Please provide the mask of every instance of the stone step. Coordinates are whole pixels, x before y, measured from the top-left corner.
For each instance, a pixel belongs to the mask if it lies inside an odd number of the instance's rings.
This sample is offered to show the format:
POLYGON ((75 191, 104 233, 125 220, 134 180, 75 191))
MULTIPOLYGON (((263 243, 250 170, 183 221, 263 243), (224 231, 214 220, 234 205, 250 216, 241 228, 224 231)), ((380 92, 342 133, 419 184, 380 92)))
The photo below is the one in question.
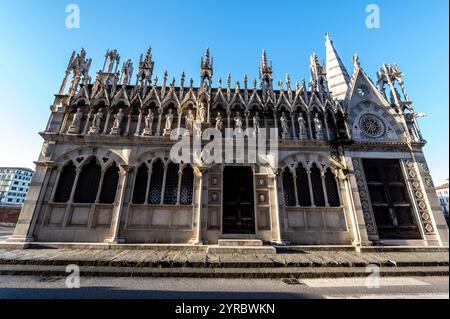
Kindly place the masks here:
POLYGON ((276 254, 276 249, 271 246, 208 246, 208 254, 218 255, 227 254, 261 255, 264 254, 276 254))
POLYGON ((218 242, 218 246, 229 247, 240 247, 245 246, 245 247, 249 246, 254 247, 263 246, 263 242, 261 240, 251 239, 219 239, 218 242))

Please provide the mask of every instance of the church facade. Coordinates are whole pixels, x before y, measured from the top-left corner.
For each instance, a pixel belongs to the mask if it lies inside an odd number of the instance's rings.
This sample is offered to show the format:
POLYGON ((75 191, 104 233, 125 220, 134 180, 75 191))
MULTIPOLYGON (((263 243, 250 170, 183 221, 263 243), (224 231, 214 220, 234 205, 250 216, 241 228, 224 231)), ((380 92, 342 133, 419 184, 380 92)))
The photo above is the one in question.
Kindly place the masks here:
POLYGON ((231 83, 231 76, 213 86, 213 61, 208 50, 200 62, 200 86, 194 87, 194 81, 186 82, 184 72, 176 86, 176 79, 169 81, 167 71, 161 81, 153 74, 154 64, 150 48, 135 68, 129 59, 120 66, 120 57, 116 50, 107 52, 103 66, 93 81, 89 75, 91 63, 84 50, 72 54, 63 82, 52 106, 48 123, 41 135, 44 141, 27 197, 14 233, 9 242, 127 243, 138 244, 154 243, 214 245, 221 239, 257 239, 267 244, 300 245, 383 245, 448 246, 448 229, 438 201, 422 149, 426 144, 416 120, 424 114, 415 112, 406 92, 402 74, 396 65, 384 65, 378 70, 375 84, 364 71, 355 54, 352 76, 347 72, 330 38, 326 35, 326 65, 321 64, 316 54, 311 55, 309 80, 292 85, 290 75, 274 84, 272 66, 264 51, 259 68, 259 79, 251 81, 245 76, 242 82, 231 83), (178 159, 181 140, 189 146, 197 142, 201 153, 187 146, 188 155, 178 159), (252 145, 257 149, 256 155, 249 151, 252 145), (138 74, 132 84, 133 71, 138 74))

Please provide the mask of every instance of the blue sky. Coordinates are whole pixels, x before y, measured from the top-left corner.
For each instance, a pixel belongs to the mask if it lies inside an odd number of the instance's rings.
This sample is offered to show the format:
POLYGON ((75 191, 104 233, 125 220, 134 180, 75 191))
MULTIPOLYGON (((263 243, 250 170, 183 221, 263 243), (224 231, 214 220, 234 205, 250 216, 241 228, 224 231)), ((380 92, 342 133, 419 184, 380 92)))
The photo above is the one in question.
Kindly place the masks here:
POLYGON ((262 48, 266 49, 273 63, 275 80, 282 79, 287 72, 295 82, 308 77, 309 55, 316 51, 320 58, 325 58, 324 33, 329 32, 347 69, 352 72, 352 54, 358 53, 364 70, 374 79, 376 70, 384 63, 397 63, 405 75, 406 87, 417 111, 428 113, 429 117, 421 119, 421 127, 428 142, 425 151, 436 185, 448 179, 449 149, 448 133, 449 129, 449 32, 448 1, 401 1, 324 0, 320 1, 208 1, 204 0, 178 1, 118 1, 50 0, 44 1, 0 0, 0 166, 19 166, 34 167, 32 162, 37 159, 42 141, 37 133, 45 128, 53 95, 59 88, 71 52, 84 46, 89 57, 93 58, 92 75, 102 66, 104 55, 107 49, 117 48, 123 60, 130 58, 136 63, 140 54, 150 45, 153 49, 156 74, 161 78, 164 70, 168 70, 170 78, 175 76, 178 81, 183 70, 198 83, 199 73, 199 60, 206 47, 210 47, 215 60, 215 82, 230 72, 233 80, 242 80, 244 73, 248 74, 250 79, 256 77, 262 48), (381 29, 366 29, 366 6, 371 3, 379 4, 381 12, 381 29), (66 6, 71 3, 79 5, 81 13, 80 29, 65 28, 66 6))

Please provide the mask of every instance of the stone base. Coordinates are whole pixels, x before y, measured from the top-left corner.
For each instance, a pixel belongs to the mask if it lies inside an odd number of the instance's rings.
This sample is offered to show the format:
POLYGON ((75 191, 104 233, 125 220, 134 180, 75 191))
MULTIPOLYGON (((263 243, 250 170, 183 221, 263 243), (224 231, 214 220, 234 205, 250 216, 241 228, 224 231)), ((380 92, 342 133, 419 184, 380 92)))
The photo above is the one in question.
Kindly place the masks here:
POLYGON ((112 128, 110 134, 111 135, 120 135, 121 133, 121 129, 119 128, 112 128))
POLYGON ((171 129, 164 129, 163 134, 163 136, 170 136, 172 131, 171 129))
POLYGON ((151 136, 153 135, 151 130, 146 128, 142 131, 144 132, 140 135, 145 136, 151 136))
POLYGON ((298 138, 300 139, 298 140, 306 140, 307 138, 307 134, 300 134, 298 138))
POLYGON ((99 134, 99 130, 100 131, 98 127, 91 127, 88 133, 89 134, 99 134))
POLYGON ((79 134, 79 133, 78 130, 79 132, 78 128, 71 126, 70 126, 67 132, 69 134, 79 134))
POLYGON ((285 140, 290 139, 290 135, 286 133, 282 133, 282 139, 285 140))

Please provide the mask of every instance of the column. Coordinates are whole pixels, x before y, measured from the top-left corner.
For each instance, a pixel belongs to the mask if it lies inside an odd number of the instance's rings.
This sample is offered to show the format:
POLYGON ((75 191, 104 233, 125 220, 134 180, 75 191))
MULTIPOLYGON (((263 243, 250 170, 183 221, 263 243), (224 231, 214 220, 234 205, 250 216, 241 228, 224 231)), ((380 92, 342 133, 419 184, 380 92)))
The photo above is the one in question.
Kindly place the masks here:
POLYGON ((162 184, 161 195, 160 204, 163 205, 164 203, 166 180, 168 167, 168 163, 164 163, 164 169, 163 180, 162 184))
POLYGON ((119 244, 124 242, 124 239, 120 237, 119 233, 122 216, 124 211, 123 206, 125 198, 125 192, 127 187, 129 176, 133 171, 134 167, 126 165, 121 165, 121 169, 119 173, 119 177, 118 190, 116 197, 116 203, 112 215, 111 227, 112 229, 112 236, 104 241, 107 243, 119 244))
POLYGON ((69 199, 67 203, 67 204, 63 219, 63 227, 66 227, 68 224, 70 216, 70 210, 72 206, 74 199, 75 192, 77 187, 77 185, 81 171, 81 168, 78 167, 76 170, 76 175, 74 181, 69 199))
POLYGON ((111 110, 109 109, 108 108, 107 116, 105 121, 104 128, 102 134, 107 134, 108 126, 111 114, 111 110))
POLYGON ((326 138, 329 142, 330 140, 330 138, 329 129, 327 117, 328 117, 327 113, 324 113, 324 120, 326 132, 326 138))
POLYGON ((160 108, 159 107, 158 112, 159 113, 158 117, 157 130, 156 128, 155 136, 160 136, 162 117, 163 110, 160 108))
POLYGON ((310 139, 313 140, 314 138, 314 137, 311 125, 311 114, 312 113, 308 112, 306 114, 308 126, 308 130, 310 135, 310 139))
POLYGON ((131 124, 132 116, 132 112, 133 111, 129 110, 128 119, 127 118, 127 123, 124 135, 128 135, 129 133, 130 128, 131 124))
POLYGON ((65 133, 65 128, 67 123, 68 117, 70 113, 67 111, 64 115, 62 123, 60 129, 59 133, 61 134, 65 133))
POLYGON ((311 176, 311 172, 310 167, 305 167, 307 173, 308 183, 310 194, 311 203, 311 207, 316 207, 315 202, 313 190, 312 185, 311 176))
POLYGON ((204 168, 193 167, 194 171, 195 180, 194 187, 194 212, 193 217, 194 221, 193 228, 193 232, 194 236, 190 243, 196 245, 202 245, 203 243, 201 231, 202 226, 201 221, 202 203, 203 181, 203 177, 205 170, 204 168))
POLYGON ((298 139, 297 137, 295 123, 295 115, 293 112, 290 114, 291 118, 292 131, 293 137, 292 139, 294 140, 298 139))
POLYGON ((42 205, 49 180, 51 176, 52 168, 55 167, 55 163, 51 162, 36 162, 36 171, 33 176, 28 193, 27 194, 25 202, 20 214, 19 219, 16 225, 13 235, 7 239, 7 242, 24 244, 27 242, 32 242, 34 239, 33 234, 38 216, 39 211, 42 205))
POLYGON ((143 110, 141 109, 139 113, 138 118, 135 134, 133 135, 138 136, 140 135, 140 130, 142 119, 143 114, 143 110))
POLYGON ((284 214, 282 215, 284 211, 282 206, 280 206, 278 195, 282 189, 279 189, 280 185, 282 185, 282 171, 279 169, 269 175, 269 177, 273 186, 271 194, 271 203, 274 203, 271 206, 270 212, 272 224, 271 226, 272 230, 273 241, 277 244, 282 244, 286 242, 283 240, 281 232, 282 225, 284 225, 284 219, 282 223, 282 218, 284 218, 284 214))
POLYGON ((182 178, 183 174, 183 170, 180 164, 180 168, 178 172, 178 179, 177 196, 177 200, 176 205, 180 205, 180 201, 181 187, 182 178))
POLYGON ((92 114, 90 110, 87 116, 86 122, 84 128, 82 132, 82 134, 86 134, 89 127, 89 126, 91 115, 92 114))
POLYGON ((326 187, 325 180, 325 171, 321 171, 321 181, 324 195, 325 207, 329 207, 329 203, 328 198, 326 187))
POLYGON ((298 207, 300 206, 299 202, 298 193, 297 178, 295 170, 294 172, 291 176, 292 176, 293 180, 295 195, 296 206, 298 207))

